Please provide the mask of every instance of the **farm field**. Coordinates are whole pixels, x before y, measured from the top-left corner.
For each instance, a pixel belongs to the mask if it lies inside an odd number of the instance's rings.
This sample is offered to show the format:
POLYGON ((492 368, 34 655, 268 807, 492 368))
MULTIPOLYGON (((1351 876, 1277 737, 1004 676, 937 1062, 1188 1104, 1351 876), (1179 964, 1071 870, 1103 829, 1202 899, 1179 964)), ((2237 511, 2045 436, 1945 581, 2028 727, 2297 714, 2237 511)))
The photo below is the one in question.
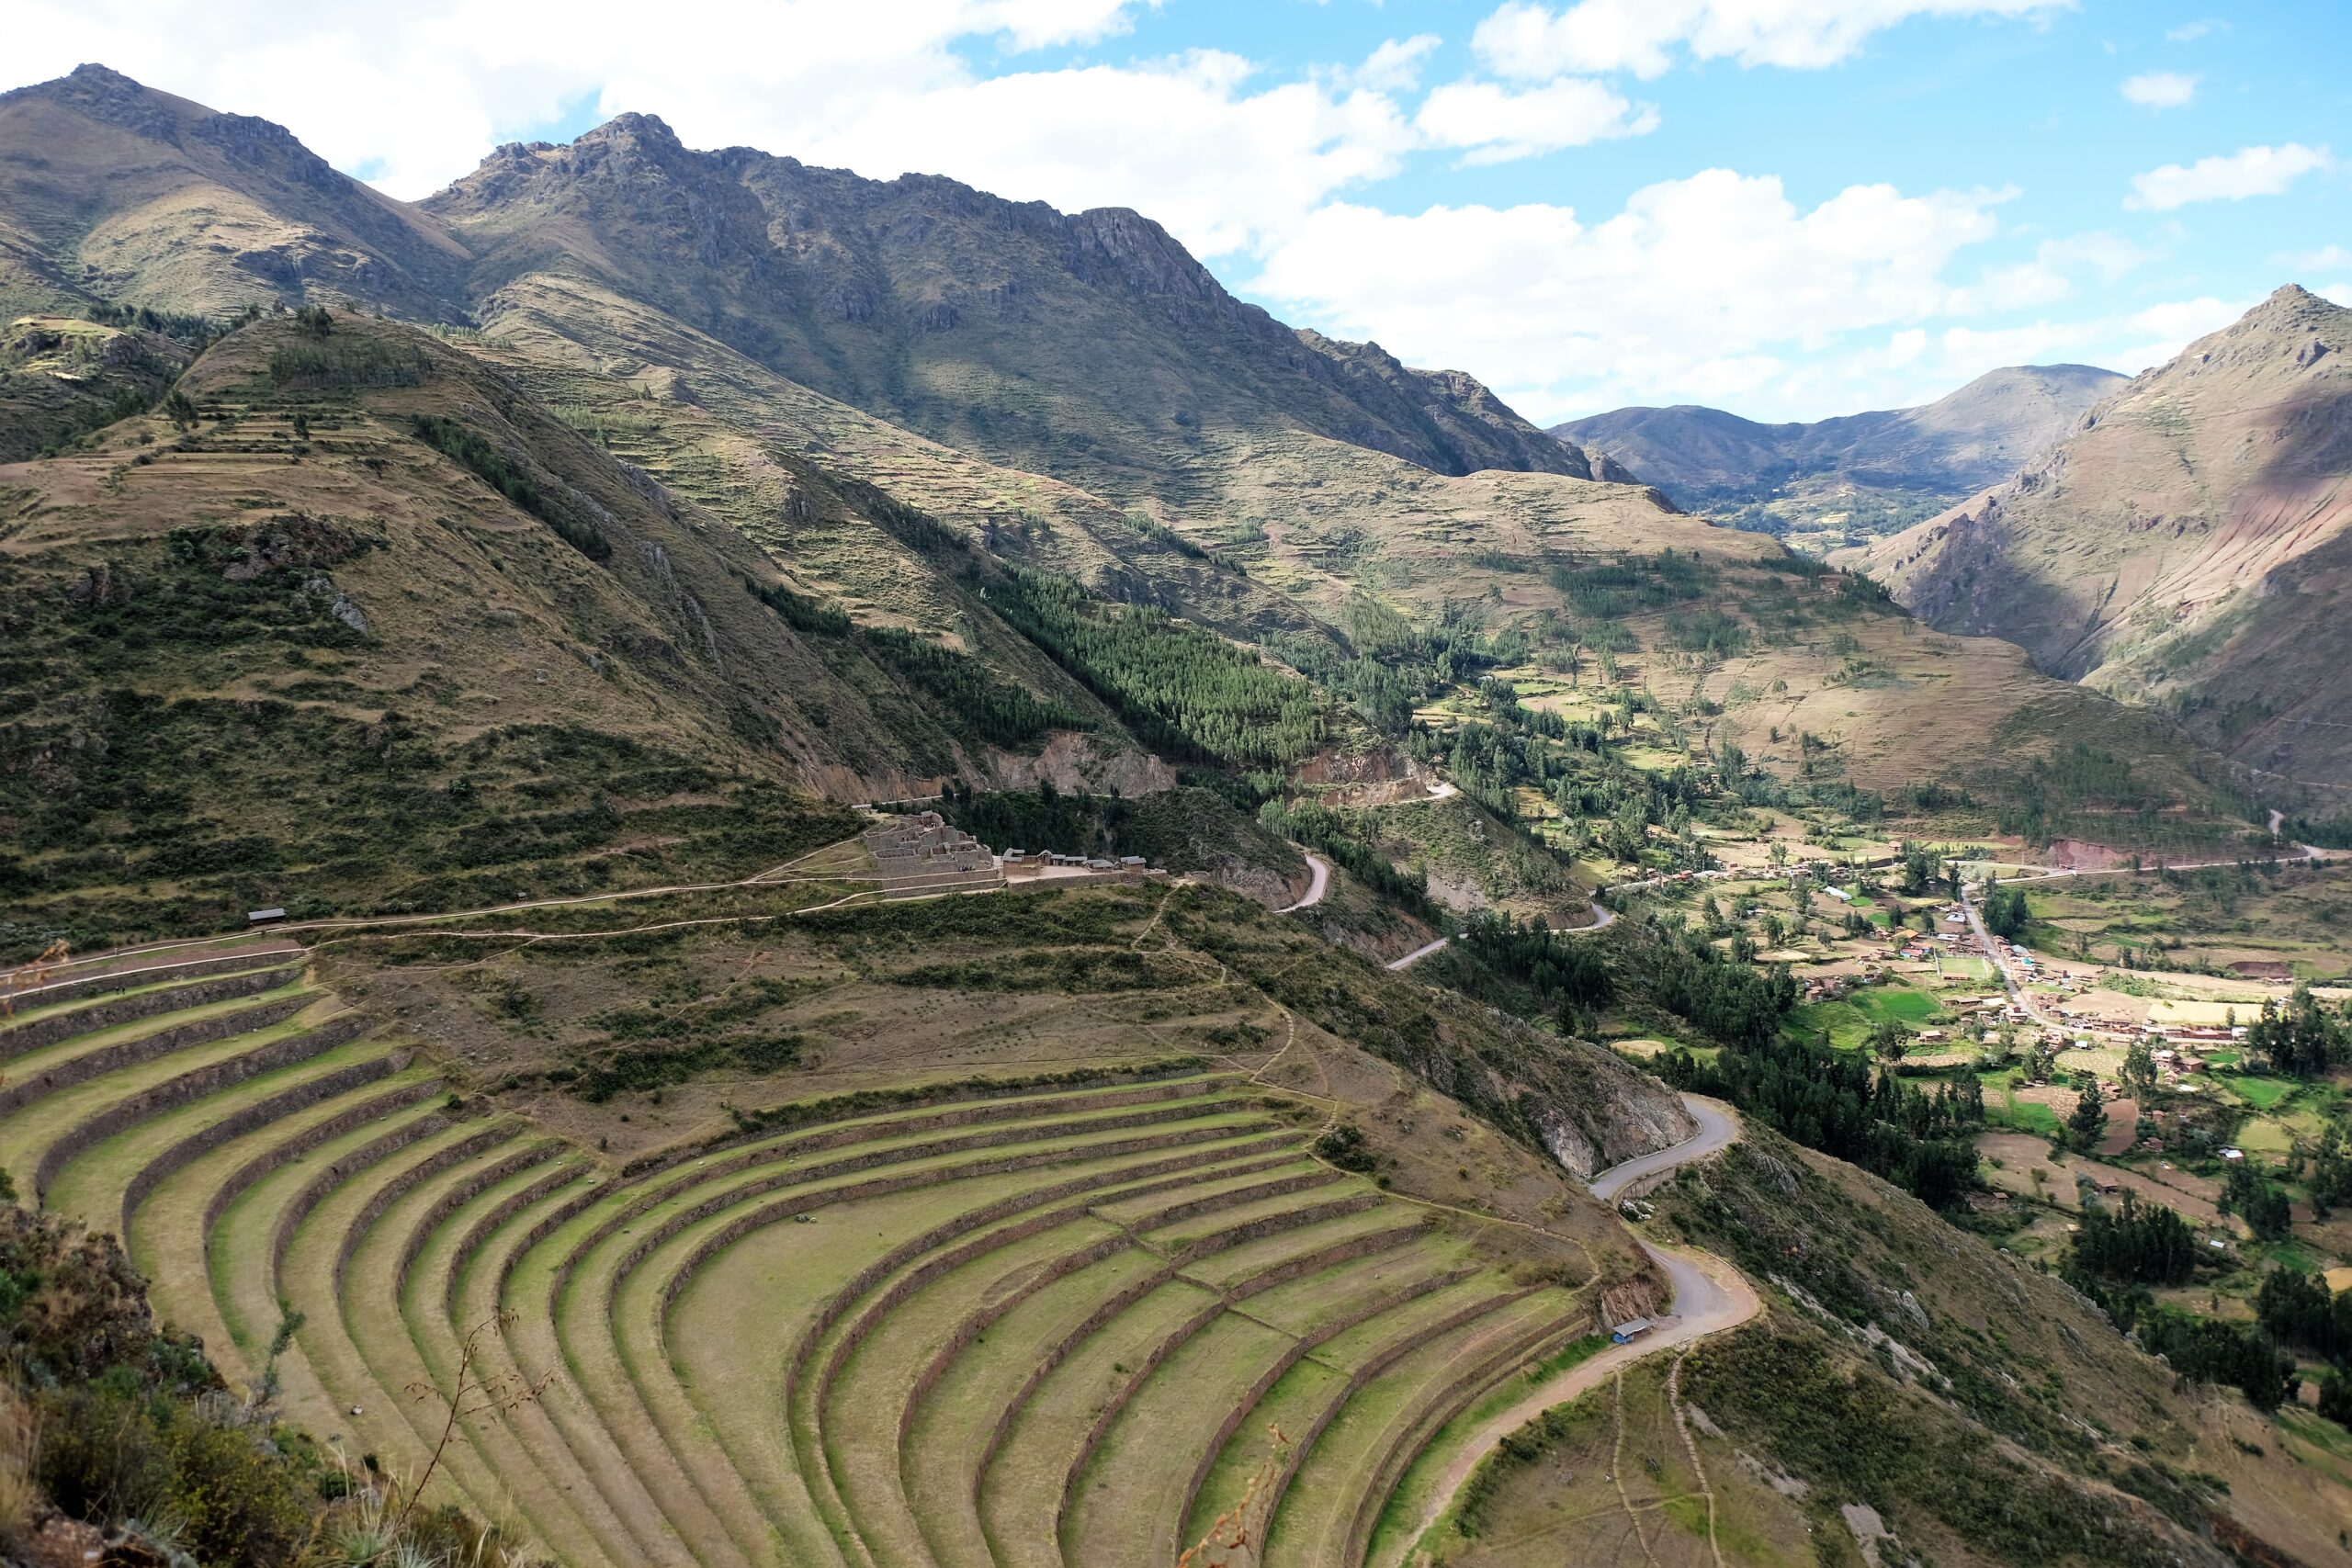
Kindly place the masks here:
POLYGON ((1320 1115, 1227 1067, 1134 1068, 881 1094, 618 1159, 459 1090, 379 1019, 310 978, 299 957, 266 955, 182 987, 97 989, 0 1027, 0 1157, 52 1208, 124 1236, 164 1317, 198 1332, 232 1378, 259 1377, 285 1313, 300 1316, 276 1366, 289 1412, 329 1443, 413 1473, 434 1446, 438 1419, 403 1391, 454 1382, 465 1355, 538 1395, 460 1426, 435 1483, 523 1527, 568 1563, 1170 1562, 1262 1469, 1270 1424, 1289 1433, 1271 1562, 1322 1562, 1363 1548, 1392 1490, 1453 1418, 1529 1364, 1592 1333, 1598 1303, 1572 1268, 1509 1266, 1475 1215, 1408 1202, 1310 1155, 1320 1115))

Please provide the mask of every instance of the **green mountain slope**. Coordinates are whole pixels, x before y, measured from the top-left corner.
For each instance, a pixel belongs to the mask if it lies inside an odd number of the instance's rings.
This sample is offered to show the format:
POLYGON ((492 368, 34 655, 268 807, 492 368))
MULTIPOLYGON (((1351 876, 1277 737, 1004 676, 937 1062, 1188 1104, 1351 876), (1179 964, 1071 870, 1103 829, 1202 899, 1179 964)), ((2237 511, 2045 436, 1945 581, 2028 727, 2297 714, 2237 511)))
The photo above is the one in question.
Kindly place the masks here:
POLYGON ((788 469, 808 530, 893 540, 919 614, 851 606, 797 573, 788 536, 762 542, 660 487, 485 367, 413 328, 333 317, 323 336, 290 316, 249 324, 213 345, 177 385, 174 409, 133 417, 58 457, 0 468, 9 644, 6 815, 17 829, 7 872, 16 918, 62 920, 103 908, 243 908, 293 883, 329 901, 416 908, 511 891, 749 872, 770 848, 738 798, 794 817, 833 814, 796 801, 923 794, 945 777, 1142 791, 1170 778, 1102 702, 987 607, 988 582, 1003 570, 913 512, 861 491, 847 495, 805 463, 788 469))

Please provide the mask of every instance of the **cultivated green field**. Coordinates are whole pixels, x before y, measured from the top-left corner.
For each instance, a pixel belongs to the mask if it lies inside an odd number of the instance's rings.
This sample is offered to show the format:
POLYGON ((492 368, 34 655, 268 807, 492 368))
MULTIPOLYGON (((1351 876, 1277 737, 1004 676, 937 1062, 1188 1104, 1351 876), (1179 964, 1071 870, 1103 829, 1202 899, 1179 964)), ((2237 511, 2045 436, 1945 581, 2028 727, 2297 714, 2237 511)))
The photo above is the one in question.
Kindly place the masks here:
POLYGON ((197 1332, 232 1379, 257 1379, 286 1313, 300 1325, 277 1367, 292 1413, 333 1445, 413 1476, 440 1434, 439 1412, 414 1390, 456 1387, 470 1336, 476 1369, 538 1394, 461 1424, 433 1483, 526 1529, 568 1563, 604 1564, 1169 1563, 1257 1480, 1279 1494, 1266 1564, 1359 1559, 1393 1491, 1454 1419, 1523 1368, 1589 1335, 1595 1305, 1569 1271, 1509 1272, 1467 1215, 1402 1201, 1311 1154, 1322 1114, 1234 1069, 1136 1067, 857 1098, 618 1161, 450 1088, 374 1018, 307 979, 300 953, 255 957, 235 998, 149 987, 126 1021, 134 979, 22 1015, 1 1032, 0 1159, 51 1206, 124 1235, 166 1318, 197 1332), (1268 1432, 1288 1439, 1270 1473, 1268 1432))

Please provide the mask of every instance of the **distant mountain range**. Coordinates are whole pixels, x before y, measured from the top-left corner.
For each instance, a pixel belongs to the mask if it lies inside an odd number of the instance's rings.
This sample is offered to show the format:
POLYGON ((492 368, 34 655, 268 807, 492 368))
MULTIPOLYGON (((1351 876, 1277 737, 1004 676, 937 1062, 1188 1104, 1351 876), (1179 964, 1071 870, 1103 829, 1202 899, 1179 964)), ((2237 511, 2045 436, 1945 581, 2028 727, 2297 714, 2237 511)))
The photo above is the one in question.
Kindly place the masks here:
POLYGON ((1829 546, 1907 525, 2011 474, 2064 435, 2089 407, 2125 381, 2116 373, 2087 366, 2062 365, 1992 370, 1935 402, 1916 408, 1866 412, 1807 423, 1763 424, 1707 407, 1626 408, 1556 425, 1551 433, 1591 457, 1601 457, 1661 490, 1680 505, 1739 525, 1789 536, 1796 546, 1829 546))
POLYGON ((2299 779, 2339 792, 2352 783, 2352 311, 2289 285, 2238 321, 2125 385, 2064 441, 2007 481, 1926 523, 1840 558, 1870 572, 1939 628, 2002 637, 2024 647, 2041 669, 2135 702, 2164 706, 2267 780, 2299 779))

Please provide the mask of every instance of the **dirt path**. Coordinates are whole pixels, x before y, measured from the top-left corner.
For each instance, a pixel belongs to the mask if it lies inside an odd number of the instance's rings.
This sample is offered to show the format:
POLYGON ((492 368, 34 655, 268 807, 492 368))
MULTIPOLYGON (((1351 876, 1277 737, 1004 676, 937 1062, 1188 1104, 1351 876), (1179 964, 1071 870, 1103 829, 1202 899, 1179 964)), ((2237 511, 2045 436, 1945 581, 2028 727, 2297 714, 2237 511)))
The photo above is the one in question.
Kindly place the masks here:
POLYGON ((1450 939, 1442 937, 1396 960, 1387 963, 1385 967, 1392 971, 1403 971, 1448 946, 1450 939))
MULTIPOLYGON (((1744 1323, 1757 1315, 1761 1305, 1752 1287, 1732 1264, 1707 1253, 1664 1247, 1641 1239, 1642 1248, 1670 1281, 1676 1316, 1632 1343, 1614 1345, 1542 1384, 1487 1421, 1450 1463, 1440 1479, 1412 1541, 1416 1544, 1450 1507, 1478 1464, 1508 1436, 1548 1409, 1573 1401, 1635 1361, 1744 1323)), ((1594 1196, 1606 1201, 1635 1179, 1713 1155, 1737 1137, 1736 1119, 1719 1103, 1685 1094, 1685 1105, 1701 1122, 1701 1132, 1668 1149, 1615 1166, 1596 1175, 1589 1185, 1594 1196)))
MULTIPOLYGON (((2041 869, 2025 874, 2001 878, 2002 886, 2075 877, 2133 874, 2129 864, 2098 867, 2041 869)), ((2187 863, 2148 863, 2143 869, 2149 873, 2166 871, 2179 872, 2208 869, 2233 868, 2245 864, 2267 863, 2251 856, 2233 859, 2187 863)), ((2275 857, 2275 863, 2324 863, 2344 858, 2346 852, 2332 852, 2307 844, 2295 845, 2297 852, 2275 857)), ((2278 812, 2273 811, 2273 834, 2278 831, 2278 812)))
POLYGON ((1315 852, 1302 851, 1310 867, 1311 879, 1309 887, 1301 900, 1274 912, 1283 914, 1314 907, 1321 902, 1329 890, 1330 869, 1329 863, 1315 852))
POLYGON ((60 978, 74 978, 98 972, 98 966, 135 957, 247 943, 300 931, 330 931, 359 928, 416 926, 546 908, 615 903, 668 896, 787 885, 799 882, 854 881, 858 879, 834 874, 786 875, 790 869, 816 856, 857 841, 853 838, 824 845, 789 861, 737 880, 676 885, 518 901, 472 909, 391 916, 345 917, 281 923, 212 936, 131 945, 73 957, 52 966, 60 978))

